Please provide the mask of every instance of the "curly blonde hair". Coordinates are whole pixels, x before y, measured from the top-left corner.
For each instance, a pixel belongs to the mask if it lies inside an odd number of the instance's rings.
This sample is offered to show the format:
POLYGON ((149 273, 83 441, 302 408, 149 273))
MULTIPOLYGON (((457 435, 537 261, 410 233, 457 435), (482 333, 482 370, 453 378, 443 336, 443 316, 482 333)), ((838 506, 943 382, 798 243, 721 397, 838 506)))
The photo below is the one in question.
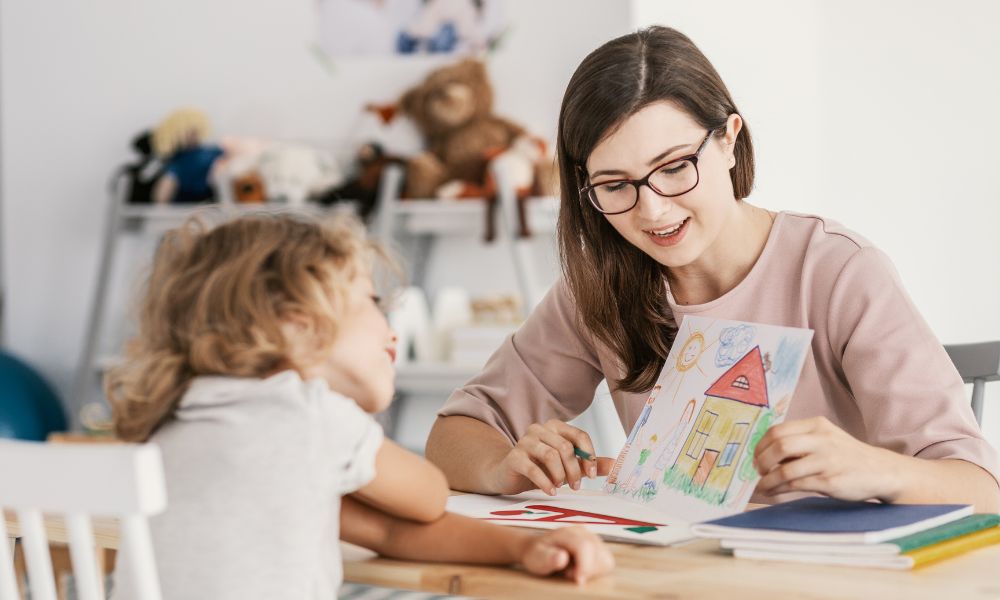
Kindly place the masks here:
POLYGON ((367 239, 358 220, 343 216, 323 222, 292 215, 247 215, 214 227, 197 218, 167 233, 159 246, 141 302, 137 335, 127 344, 125 363, 107 373, 105 390, 112 408, 117 437, 127 441, 144 441, 174 413, 192 378, 203 375, 265 377, 285 369, 299 369, 293 351, 282 332, 282 326, 290 317, 306 324, 319 349, 332 345, 344 306, 347 284, 356 276, 370 273, 374 255, 386 255, 367 239))

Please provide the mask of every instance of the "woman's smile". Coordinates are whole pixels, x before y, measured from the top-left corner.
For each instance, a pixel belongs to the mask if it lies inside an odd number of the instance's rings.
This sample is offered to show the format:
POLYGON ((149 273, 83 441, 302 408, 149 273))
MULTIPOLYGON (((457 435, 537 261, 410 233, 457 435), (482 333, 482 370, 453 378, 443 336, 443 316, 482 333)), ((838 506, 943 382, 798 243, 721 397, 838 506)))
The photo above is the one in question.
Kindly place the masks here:
POLYGON ((682 241, 688 228, 691 218, 687 217, 682 221, 663 227, 656 229, 648 229, 642 231, 654 244, 664 247, 677 245, 682 241))

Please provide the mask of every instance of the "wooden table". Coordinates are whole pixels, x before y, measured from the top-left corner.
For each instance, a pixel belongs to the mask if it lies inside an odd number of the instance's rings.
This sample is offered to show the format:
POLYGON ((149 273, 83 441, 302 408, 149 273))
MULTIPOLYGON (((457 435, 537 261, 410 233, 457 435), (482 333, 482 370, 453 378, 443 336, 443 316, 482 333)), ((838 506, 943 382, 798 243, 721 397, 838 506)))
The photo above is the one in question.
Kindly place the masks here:
MULTIPOLYGON (((610 544, 617 562, 615 573, 580 586, 555 578, 538 578, 507 568, 402 561, 379 558, 369 551, 343 543, 345 581, 471 596, 478 598, 554 599, 565 598, 694 598, 734 600, 790 598, 809 599, 848 598, 962 599, 1000 599, 1000 546, 993 546, 914 571, 895 571, 857 568, 802 565, 734 559, 720 551, 715 541, 700 540, 681 547, 665 548, 610 544)), ((118 530, 113 520, 94 520, 95 543, 106 548, 118 548, 118 530)), ((59 519, 48 519, 45 524, 51 542, 66 542, 66 531, 59 519)), ((6 514, 8 533, 16 535, 18 526, 12 515, 6 514)))

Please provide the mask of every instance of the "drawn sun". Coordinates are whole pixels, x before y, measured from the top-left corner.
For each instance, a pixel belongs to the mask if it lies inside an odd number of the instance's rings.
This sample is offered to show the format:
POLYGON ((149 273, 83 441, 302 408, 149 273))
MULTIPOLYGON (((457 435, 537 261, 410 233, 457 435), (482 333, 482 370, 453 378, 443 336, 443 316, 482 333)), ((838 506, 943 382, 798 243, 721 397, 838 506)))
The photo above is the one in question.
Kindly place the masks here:
POLYGON ((668 363, 665 375, 661 380, 671 394, 671 402, 675 402, 677 394, 682 387, 683 381, 688 371, 696 369, 705 376, 705 372, 699 365, 700 359, 718 340, 706 344, 706 335, 711 339, 714 335, 708 335, 717 322, 713 322, 700 331, 688 329, 686 339, 683 331, 678 331, 677 342, 685 339, 673 363, 668 363))
POLYGON ((699 359, 705 349, 705 339, 701 332, 694 332, 685 342, 678 355, 676 361, 676 367, 678 371, 684 372, 697 365, 699 359))

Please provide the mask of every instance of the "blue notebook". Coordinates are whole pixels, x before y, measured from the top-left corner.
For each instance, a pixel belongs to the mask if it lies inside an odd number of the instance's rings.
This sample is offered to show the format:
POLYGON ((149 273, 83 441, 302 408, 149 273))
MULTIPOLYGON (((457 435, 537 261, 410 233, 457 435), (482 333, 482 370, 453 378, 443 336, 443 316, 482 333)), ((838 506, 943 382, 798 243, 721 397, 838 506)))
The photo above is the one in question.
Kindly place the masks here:
POLYGON ((826 543, 875 543, 908 535, 947 523, 973 513, 972 505, 937 505, 891 504, 845 501, 822 497, 808 497, 694 525, 690 529, 698 537, 725 539, 826 543))

